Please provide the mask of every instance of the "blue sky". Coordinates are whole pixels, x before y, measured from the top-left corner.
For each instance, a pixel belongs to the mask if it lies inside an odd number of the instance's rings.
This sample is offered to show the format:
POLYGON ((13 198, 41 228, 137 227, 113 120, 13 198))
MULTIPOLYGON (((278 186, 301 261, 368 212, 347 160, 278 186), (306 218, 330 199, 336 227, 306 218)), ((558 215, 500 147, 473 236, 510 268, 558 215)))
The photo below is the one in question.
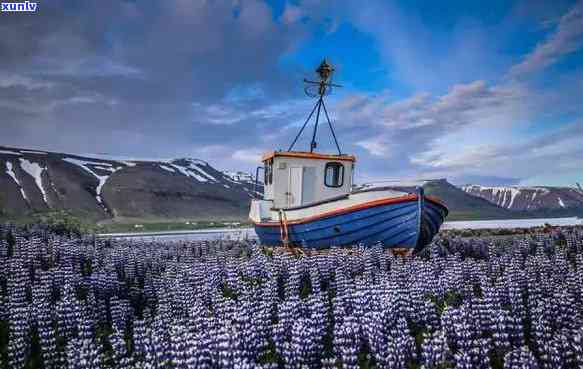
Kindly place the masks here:
MULTIPOLYGON (((572 185, 583 177, 583 1, 462 1, 440 2, 412 1, 277 1, 239 0, 233 1, 147 0, 98 2, 57 0, 40 2, 37 14, 0 14, 0 144, 79 153, 103 153, 140 158, 198 157, 222 169, 253 170, 262 151, 287 147, 315 102, 303 94, 302 78, 314 78, 313 70, 324 56, 336 66, 335 81, 345 86, 328 97, 328 106, 344 151, 359 156, 357 180, 363 181, 385 179, 446 177, 455 183, 572 185)), ((334 150, 326 129, 321 130, 321 151, 334 150)), ((309 140, 306 134, 299 147, 306 150, 309 140)))

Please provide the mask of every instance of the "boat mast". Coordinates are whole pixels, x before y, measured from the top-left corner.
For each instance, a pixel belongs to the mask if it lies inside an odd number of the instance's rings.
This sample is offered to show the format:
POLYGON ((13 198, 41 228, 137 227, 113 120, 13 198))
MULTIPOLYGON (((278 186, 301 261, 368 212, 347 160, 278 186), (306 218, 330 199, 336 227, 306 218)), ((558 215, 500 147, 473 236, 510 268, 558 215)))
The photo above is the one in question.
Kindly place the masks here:
POLYGON ((330 65, 326 59, 324 59, 316 70, 320 80, 318 81, 312 81, 305 79, 303 80, 307 85, 305 89, 306 94, 311 97, 317 97, 318 99, 316 103, 305 122, 296 136, 289 148, 288 151, 291 151, 315 112, 316 112, 315 122, 310 147, 311 154, 317 147, 317 132, 321 110, 323 110, 334 140, 339 155, 343 155, 338 142, 323 99, 325 95, 330 93, 332 87, 343 87, 340 85, 331 83, 331 78, 332 74, 335 70, 331 64, 330 65), (317 85, 317 92, 315 93, 311 92, 310 87, 313 87, 317 85))

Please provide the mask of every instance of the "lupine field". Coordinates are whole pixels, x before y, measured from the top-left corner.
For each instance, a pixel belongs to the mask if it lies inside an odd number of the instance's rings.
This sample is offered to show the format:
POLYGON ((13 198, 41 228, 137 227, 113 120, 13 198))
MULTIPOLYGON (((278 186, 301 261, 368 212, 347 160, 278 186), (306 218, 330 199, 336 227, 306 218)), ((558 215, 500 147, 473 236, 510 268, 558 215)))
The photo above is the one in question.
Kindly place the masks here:
POLYGON ((442 235, 420 255, 406 259, 380 249, 336 249, 310 256, 274 253, 247 242, 225 241, 176 243, 99 240, 58 235, 41 226, 24 229, 0 225, 0 368, 283 368, 513 368, 583 368, 583 229, 566 228, 550 233, 504 237, 460 238, 442 235))

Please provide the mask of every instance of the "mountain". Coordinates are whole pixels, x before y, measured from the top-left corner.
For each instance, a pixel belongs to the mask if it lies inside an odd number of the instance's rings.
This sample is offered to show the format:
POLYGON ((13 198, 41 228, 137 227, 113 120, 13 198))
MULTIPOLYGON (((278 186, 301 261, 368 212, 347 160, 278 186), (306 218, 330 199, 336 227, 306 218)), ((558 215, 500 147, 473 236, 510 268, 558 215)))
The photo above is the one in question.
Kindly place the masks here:
POLYGON ((251 175, 239 172, 221 172, 202 160, 188 158, 150 161, 92 157, 5 147, 0 147, 0 218, 12 218, 25 217, 34 213, 65 209, 77 216, 94 221, 113 219, 137 219, 170 220, 174 219, 217 220, 243 219, 247 216, 249 202, 254 190, 254 180, 251 175))
MULTIPOLYGON (((450 211, 447 220, 509 219, 514 218, 534 218, 572 216, 583 216, 583 190, 565 187, 506 187, 504 192, 502 187, 488 187, 473 185, 458 187, 450 183, 445 179, 426 181, 423 185, 426 194, 436 196, 446 203, 450 211), (478 189, 488 189, 483 191, 478 189), (533 193, 529 191, 535 189, 533 193)), ((414 187, 400 186, 391 186, 391 188, 407 191, 414 191, 414 187)), ((362 185, 359 188, 370 188, 370 186, 362 185)))
MULTIPOLYGON (((195 220, 247 220, 249 200, 263 191, 260 186, 255 194, 253 175, 243 172, 219 171, 205 161, 189 158, 166 160, 135 160, 126 158, 87 156, 4 147, 0 147, 0 220, 28 217, 33 214, 56 210, 67 210, 74 215, 89 221, 118 221, 123 222, 195 220)), ((457 187, 442 179, 424 183, 425 194, 437 196, 447 204, 450 210, 448 220, 465 219, 501 219, 510 218, 583 215, 583 190, 561 187, 487 187, 472 185, 457 187)))
POLYGON ((463 191, 471 195, 485 199, 491 203, 514 212, 541 213, 570 213, 576 211, 583 211, 583 190, 578 188, 564 187, 537 186, 529 187, 514 186, 510 187, 488 187, 477 185, 466 185, 461 187, 463 191))
POLYGON ((474 196, 451 184, 444 179, 426 182, 423 186, 425 194, 435 196, 444 201, 450 210, 447 220, 494 219, 505 219, 514 217, 514 214, 508 210, 498 206, 482 198, 474 196))
MULTIPOLYGON (((474 196, 465 192, 460 188, 455 186, 444 179, 426 181, 423 186, 426 195, 437 197, 447 205, 449 210, 448 220, 496 219, 503 219, 515 217, 515 214, 506 209, 500 207, 482 198, 474 196)), ((389 188, 400 191, 411 192, 416 192, 415 185, 410 184, 406 185, 388 185, 363 184, 356 186, 357 191, 377 187, 389 188)))

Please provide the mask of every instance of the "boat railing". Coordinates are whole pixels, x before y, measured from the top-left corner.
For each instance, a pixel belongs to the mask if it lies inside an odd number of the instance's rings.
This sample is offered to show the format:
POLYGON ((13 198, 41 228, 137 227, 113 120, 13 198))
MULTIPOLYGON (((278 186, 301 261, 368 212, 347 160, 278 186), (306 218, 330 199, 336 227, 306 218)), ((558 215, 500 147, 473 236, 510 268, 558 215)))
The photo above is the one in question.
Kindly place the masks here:
POLYGON ((422 186, 428 182, 437 181, 440 179, 430 179, 421 178, 417 179, 384 179, 352 185, 355 190, 365 189, 379 187, 410 187, 414 188, 422 186))

